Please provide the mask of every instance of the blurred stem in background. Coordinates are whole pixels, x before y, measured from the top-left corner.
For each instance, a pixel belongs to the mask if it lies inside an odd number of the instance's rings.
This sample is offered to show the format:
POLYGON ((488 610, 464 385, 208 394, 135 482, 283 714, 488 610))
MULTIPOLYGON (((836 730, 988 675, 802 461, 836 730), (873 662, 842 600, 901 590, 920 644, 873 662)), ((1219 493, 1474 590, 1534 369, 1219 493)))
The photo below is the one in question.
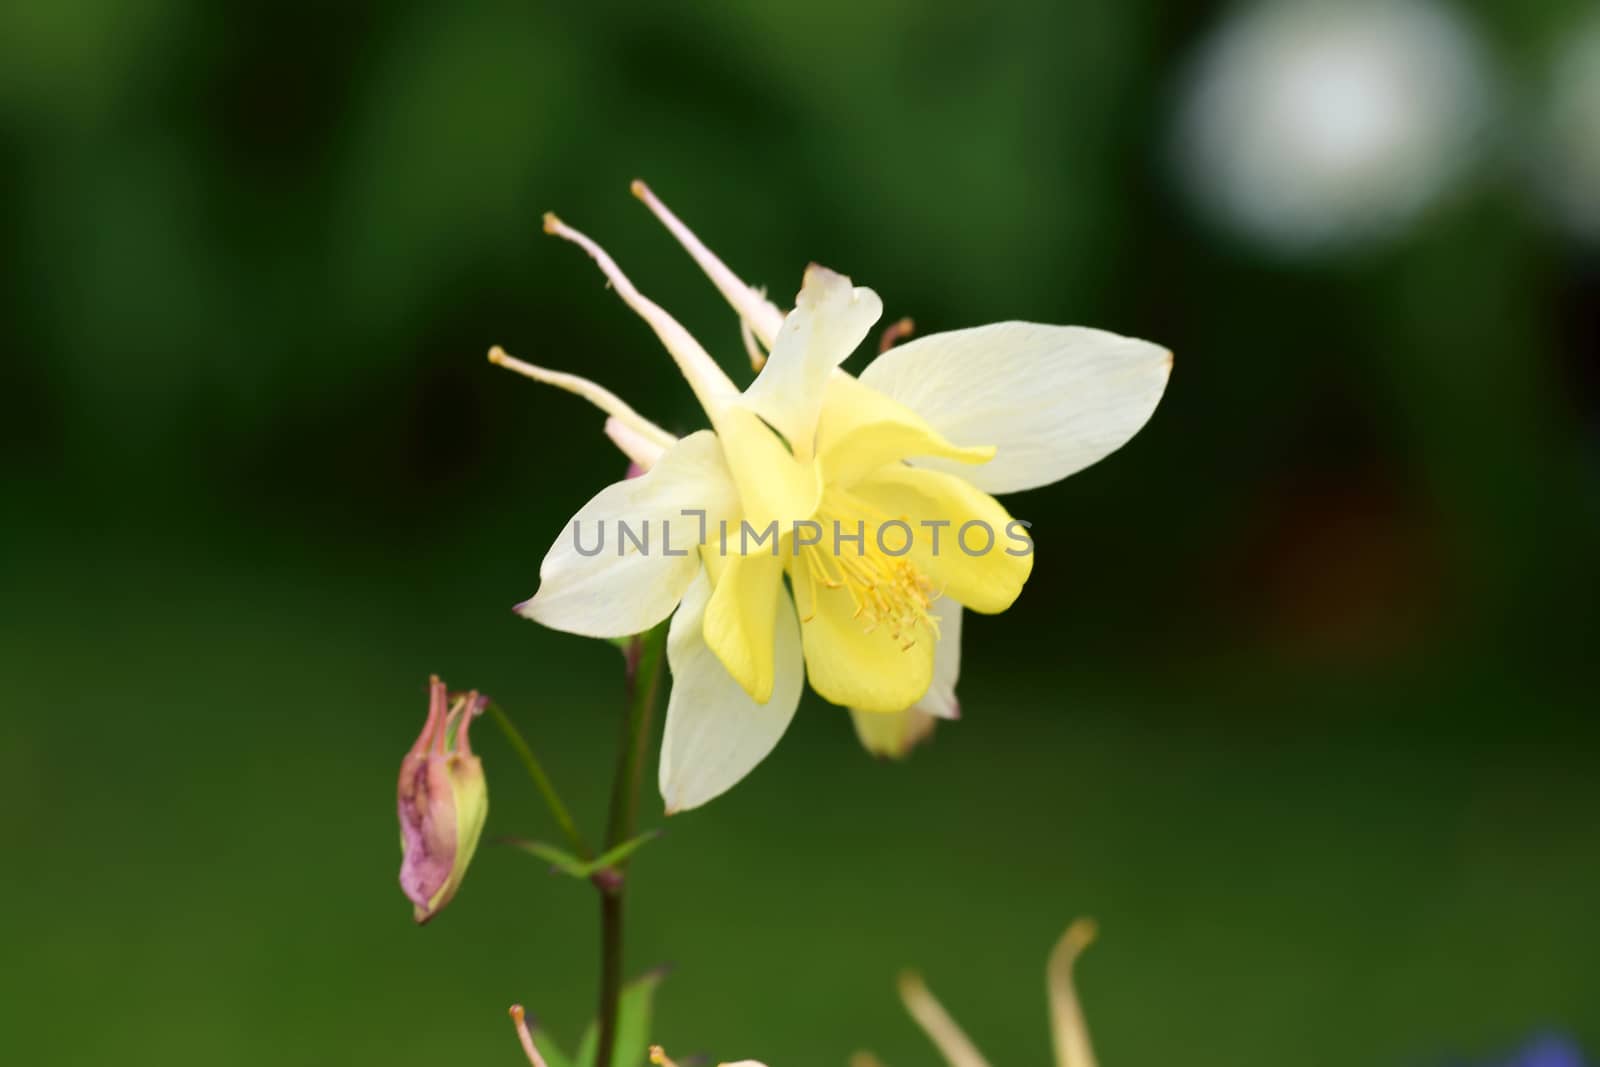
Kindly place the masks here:
POLYGON ((636 834, 638 804, 645 756, 660 695, 668 624, 664 624, 626 641, 626 703, 619 740, 606 835, 599 856, 592 853, 540 761, 504 710, 491 703, 489 710, 523 764, 576 856, 571 856, 541 843, 511 839, 511 843, 576 877, 587 878, 600 894, 601 960, 595 1065, 612 1063, 623 982, 623 915, 624 869, 633 852, 656 833, 636 834))
MULTIPOLYGON (((626 650, 628 698, 612 791, 609 821, 604 847, 608 854, 634 840, 645 748, 653 726, 665 656, 666 622, 631 639, 626 650)), ((623 917, 624 871, 627 855, 596 873, 592 879, 601 896, 601 968, 596 1065, 608 1065, 612 1062, 623 969, 623 917)))

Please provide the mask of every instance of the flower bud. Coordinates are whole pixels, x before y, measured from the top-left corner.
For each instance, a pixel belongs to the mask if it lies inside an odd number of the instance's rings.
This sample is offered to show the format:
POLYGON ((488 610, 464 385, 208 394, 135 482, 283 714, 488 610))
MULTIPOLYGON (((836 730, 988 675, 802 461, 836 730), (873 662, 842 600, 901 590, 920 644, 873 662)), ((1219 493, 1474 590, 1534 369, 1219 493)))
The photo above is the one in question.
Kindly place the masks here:
POLYGON ((472 754, 468 737, 471 721, 484 710, 489 700, 475 691, 451 700, 443 682, 435 675, 430 680, 430 701, 427 719, 419 737, 403 760, 398 783, 398 809, 403 857, 399 880, 402 890, 413 903, 415 921, 424 924, 449 902, 459 887, 477 845, 487 815, 488 797, 480 759, 472 754))
POLYGON ((856 711, 852 710, 851 714, 859 740, 869 753, 876 757, 900 760, 908 756, 914 747, 930 738, 939 719, 925 710, 919 704, 900 712, 889 713, 856 711))

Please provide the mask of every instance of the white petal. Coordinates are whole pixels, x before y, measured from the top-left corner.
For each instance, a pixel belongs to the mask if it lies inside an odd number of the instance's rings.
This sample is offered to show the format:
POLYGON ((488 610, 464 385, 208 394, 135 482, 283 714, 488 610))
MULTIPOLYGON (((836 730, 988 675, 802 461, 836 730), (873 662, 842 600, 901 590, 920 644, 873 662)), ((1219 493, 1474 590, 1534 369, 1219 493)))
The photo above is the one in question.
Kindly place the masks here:
POLYGON ((942 596, 931 605, 930 612, 939 618, 939 635, 935 650, 933 680, 927 693, 913 708, 939 718, 953 720, 959 718, 960 710, 955 690, 959 678, 963 612, 961 604, 942 596))
POLYGON ((647 473, 609 485, 590 500, 562 531, 540 566, 540 586, 535 597, 516 608, 520 614, 555 629, 592 637, 619 637, 643 632, 669 615, 700 568, 698 546, 702 531, 715 530, 718 518, 737 513, 737 497, 716 436, 703 430, 674 444, 647 473), (624 524, 645 547, 623 536, 620 524, 624 524), (705 527, 699 514, 684 514, 687 509, 706 512, 705 527))
POLYGON ((775 683, 770 701, 758 705, 732 677, 704 641, 702 619, 713 588, 703 569, 692 583, 672 621, 667 645, 672 682, 659 770, 659 786, 668 814, 696 808, 733 787, 772 751, 792 720, 805 682, 798 621, 788 590, 780 587, 777 605, 775 683))
POLYGON ((856 349, 882 314, 882 302, 872 290, 853 286, 848 278, 813 264, 806 272, 795 310, 784 320, 765 365, 744 396, 744 403, 785 436, 797 459, 809 460, 825 385, 833 371, 856 349))
POLYGON ((937 458, 917 460, 916 465, 949 471, 992 493, 1012 492, 1049 484, 1091 465, 1126 443, 1146 423, 1163 393, 1171 368, 1172 354, 1158 345, 1089 328, 1006 322, 923 337, 891 349, 865 368, 861 381, 909 407, 957 446, 996 445, 996 457, 977 468, 937 458))

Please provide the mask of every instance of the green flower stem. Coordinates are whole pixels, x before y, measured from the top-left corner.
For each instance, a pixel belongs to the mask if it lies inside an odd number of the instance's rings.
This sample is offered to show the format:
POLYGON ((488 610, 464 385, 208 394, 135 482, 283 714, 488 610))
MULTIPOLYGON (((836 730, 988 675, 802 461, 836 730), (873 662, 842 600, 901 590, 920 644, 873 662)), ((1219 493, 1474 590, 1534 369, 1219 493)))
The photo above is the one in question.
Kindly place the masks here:
POLYGON ((583 860, 588 860, 592 855, 575 824, 569 810, 561 799, 548 775, 525 739, 502 708, 491 701, 488 708, 510 745, 517 753, 534 784, 542 796, 554 819, 574 852, 583 860))
POLYGON ((655 715, 664 664, 667 624, 663 624, 637 637, 629 650, 628 709, 623 729, 611 799, 610 815, 605 843, 606 851, 617 847, 635 836, 640 789, 645 759, 655 715))
MULTIPOLYGON (((619 749, 604 850, 609 853, 635 837, 641 781, 664 673, 667 627, 665 623, 636 638, 629 647, 628 704, 619 749)), ((623 972, 623 930, 624 856, 614 866, 598 872, 592 877, 600 895, 602 939, 598 1039, 595 1067, 610 1067, 614 1049, 623 972)))

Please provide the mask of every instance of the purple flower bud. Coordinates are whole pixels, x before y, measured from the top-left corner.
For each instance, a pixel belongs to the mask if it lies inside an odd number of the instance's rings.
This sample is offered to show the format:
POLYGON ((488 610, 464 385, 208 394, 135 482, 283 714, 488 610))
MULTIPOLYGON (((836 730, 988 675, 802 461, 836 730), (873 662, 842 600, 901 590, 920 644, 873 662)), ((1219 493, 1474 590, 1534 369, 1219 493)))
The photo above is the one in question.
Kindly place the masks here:
POLYGON ((428 717, 416 742, 403 760, 398 783, 398 810, 403 858, 399 881, 403 891, 412 902, 417 923, 426 923, 449 902, 458 889, 478 843, 488 810, 487 790, 480 760, 472 754, 468 736, 471 721, 484 710, 489 700, 475 692, 450 698, 443 682, 436 675, 431 677, 428 717))

